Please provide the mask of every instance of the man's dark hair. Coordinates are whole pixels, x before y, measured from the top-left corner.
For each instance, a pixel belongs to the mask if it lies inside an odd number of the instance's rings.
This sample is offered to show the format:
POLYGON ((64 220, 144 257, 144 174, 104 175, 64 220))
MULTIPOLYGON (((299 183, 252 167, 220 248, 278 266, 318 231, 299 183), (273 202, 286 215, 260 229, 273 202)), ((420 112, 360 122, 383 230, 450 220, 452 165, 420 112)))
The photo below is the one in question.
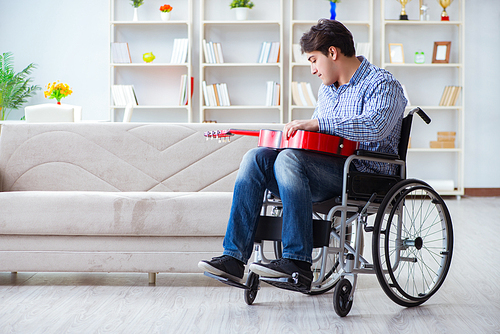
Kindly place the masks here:
POLYGON ((328 56, 330 46, 333 46, 339 49, 341 53, 347 57, 351 57, 355 55, 355 51, 353 37, 350 31, 341 23, 334 20, 320 19, 316 25, 311 27, 309 31, 303 34, 300 41, 301 47, 303 53, 309 53, 315 51, 319 51, 326 56, 328 56))

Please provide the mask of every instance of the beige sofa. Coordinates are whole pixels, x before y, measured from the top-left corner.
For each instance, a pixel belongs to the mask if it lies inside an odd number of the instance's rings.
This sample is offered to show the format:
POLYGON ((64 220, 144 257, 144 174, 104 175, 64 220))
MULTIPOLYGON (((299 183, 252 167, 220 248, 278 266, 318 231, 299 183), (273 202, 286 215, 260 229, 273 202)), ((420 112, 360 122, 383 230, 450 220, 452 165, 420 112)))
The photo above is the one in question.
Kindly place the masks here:
POLYGON ((53 123, 49 124, 4 124, 1 129, 0 144, 0 271, 17 272, 137 272, 150 273, 150 282, 154 282, 156 272, 199 272, 197 264, 200 259, 206 259, 220 254, 231 203, 233 186, 240 160, 244 153, 257 144, 257 137, 235 136, 230 142, 220 143, 216 140, 205 140, 203 133, 208 130, 226 128, 280 128, 280 125, 231 124, 53 123))

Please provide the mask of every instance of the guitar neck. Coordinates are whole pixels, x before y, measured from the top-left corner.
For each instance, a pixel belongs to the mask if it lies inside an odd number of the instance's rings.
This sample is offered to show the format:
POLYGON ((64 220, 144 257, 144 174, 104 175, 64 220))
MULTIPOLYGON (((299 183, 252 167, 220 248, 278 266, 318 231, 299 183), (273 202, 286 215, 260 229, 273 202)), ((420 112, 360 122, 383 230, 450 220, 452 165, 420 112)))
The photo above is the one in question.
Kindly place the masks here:
POLYGON ((250 136, 254 136, 258 137, 260 132, 260 130, 244 130, 234 129, 230 129, 227 134, 240 135, 250 136))

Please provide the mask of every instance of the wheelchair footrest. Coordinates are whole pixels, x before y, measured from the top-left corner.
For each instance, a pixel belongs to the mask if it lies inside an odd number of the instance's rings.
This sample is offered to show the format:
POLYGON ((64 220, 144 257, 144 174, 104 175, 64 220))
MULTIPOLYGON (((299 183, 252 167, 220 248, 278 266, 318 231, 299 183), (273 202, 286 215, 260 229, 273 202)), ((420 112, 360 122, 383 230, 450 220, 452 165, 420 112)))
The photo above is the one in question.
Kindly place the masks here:
POLYGON ((239 288, 247 290, 251 290, 249 289, 251 288, 246 285, 232 280, 228 278, 216 275, 205 271, 204 274, 204 275, 217 280, 224 284, 239 288))
POLYGON ((283 289, 304 293, 310 292, 311 283, 312 281, 298 273, 294 273, 291 277, 280 277, 276 278, 274 277, 260 277, 260 280, 276 287, 283 289))

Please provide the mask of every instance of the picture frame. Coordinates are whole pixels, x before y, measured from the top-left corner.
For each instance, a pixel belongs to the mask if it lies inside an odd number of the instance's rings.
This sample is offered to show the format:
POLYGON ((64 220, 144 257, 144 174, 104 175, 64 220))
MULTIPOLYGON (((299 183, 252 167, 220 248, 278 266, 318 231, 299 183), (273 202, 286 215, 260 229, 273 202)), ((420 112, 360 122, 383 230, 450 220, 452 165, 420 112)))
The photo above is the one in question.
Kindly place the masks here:
POLYGON ((432 63, 449 63, 450 50, 451 46, 451 41, 441 41, 439 42, 434 42, 434 47, 433 54, 432 63))
POLYGON ((403 44, 399 43, 389 43, 389 49, 390 63, 395 64, 404 64, 404 55, 403 44))

